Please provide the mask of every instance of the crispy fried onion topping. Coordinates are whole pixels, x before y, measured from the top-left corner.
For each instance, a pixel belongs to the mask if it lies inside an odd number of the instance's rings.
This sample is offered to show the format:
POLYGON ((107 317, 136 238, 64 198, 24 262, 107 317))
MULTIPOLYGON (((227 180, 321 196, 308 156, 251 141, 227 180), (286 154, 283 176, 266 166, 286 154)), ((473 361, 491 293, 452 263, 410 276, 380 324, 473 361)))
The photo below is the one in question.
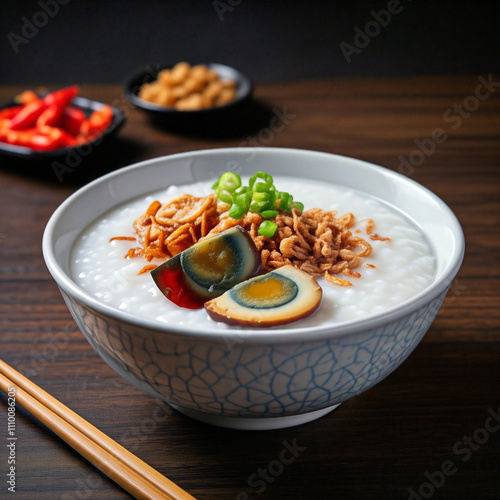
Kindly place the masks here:
MULTIPOLYGON (((213 194, 205 197, 197 197, 187 194, 181 194, 162 205, 158 200, 151 204, 146 213, 140 216, 133 224, 140 246, 130 250, 125 257, 130 258, 141 256, 150 261, 156 258, 169 258, 181 252, 202 239, 210 237, 234 226, 239 225, 246 229, 252 238, 261 256, 262 271, 270 271, 290 264, 316 277, 323 276, 331 283, 341 286, 351 286, 351 281, 338 277, 339 273, 352 278, 358 278, 362 275, 354 270, 362 265, 362 259, 372 255, 372 246, 365 239, 353 235, 350 229, 355 224, 355 217, 351 212, 338 217, 335 211, 326 211, 316 208, 301 212, 295 207, 288 213, 280 212, 275 219, 278 229, 272 238, 258 235, 258 229, 263 219, 259 214, 248 212, 239 220, 229 217, 227 204, 220 203, 213 194)), ((373 239, 390 240, 373 233, 374 223, 369 219, 366 233, 373 239)), ((154 266, 150 265, 148 271, 154 266)))

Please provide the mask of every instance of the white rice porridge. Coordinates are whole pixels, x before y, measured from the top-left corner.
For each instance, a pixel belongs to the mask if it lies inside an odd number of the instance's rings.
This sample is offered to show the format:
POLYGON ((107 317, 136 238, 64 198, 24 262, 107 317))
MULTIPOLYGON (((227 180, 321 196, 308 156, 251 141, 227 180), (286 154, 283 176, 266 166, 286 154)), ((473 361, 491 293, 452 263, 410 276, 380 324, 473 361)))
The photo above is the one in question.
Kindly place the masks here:
MULTIPOLYGON (((318 208, 337 211, 339 215, 350 212, 356 217, 356 224, 350 229, 354 234, 367 240, 374 250, 355 271, 362 273, 360 278, 338 276, 352 282, 353 286, 339 286, 329 283, 323 278, 317 279, 323 289, 323 298, 320 308, 310 316, 284 328, 333 325, 367 317, 389 309, 416 295, 432 282, 435 272, 435 258, 429 243, 417 225, 393 207, 357 191, 323 183, 281 176, 276 176, 273 181, 277 189, 287 191, 304 204, 305 209, 318 208), (366 233, 367 218, 375 222, 375 232, 391 241, 371 240, 366 233)), ((201 197, 211 193, 211 181, 187 185, 172 186, 128 202, 113 209, 87 227, 75 242, 70 259, 70 272, 75 282, 84 290, 98 300, 118 309, 161 322, 191 327, 197 331, 207 328, 229 328, 224 323, 216 323, 210 319, 204 309, 191 310, 178 307, 165 298, 153 281, 149 273, 137 274, 148 262, 142 258, 125 259, 128 250, 138 246, 137 241, 109 240, 116 236, 134 236, 133 223, 155 199, 164 203, 177 194, 186 193, 201 197)), ((151 261, 156 265, 162 261, 151 261)))

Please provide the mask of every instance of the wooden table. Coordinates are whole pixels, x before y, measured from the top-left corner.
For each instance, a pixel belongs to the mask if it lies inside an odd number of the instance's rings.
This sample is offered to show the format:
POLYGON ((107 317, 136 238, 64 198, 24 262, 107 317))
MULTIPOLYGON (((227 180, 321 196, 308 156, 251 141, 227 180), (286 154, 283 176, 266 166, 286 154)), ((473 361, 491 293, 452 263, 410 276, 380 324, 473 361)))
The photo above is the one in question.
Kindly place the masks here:
MULTIPOLYGON (((59 182, 53 171, 28 172, 2 157, 0 206, 1 296, 0 346, 2 358, 96 426, 199 499, 405 499, 409 498, 500 499, 500 226, 500 100, 499 77, 484 76, 315 81, 256 86, 257 119, 230 139, 185 137, 154 128, 144 115, 127 104, 119 86, 83 86, 80 94, 120 106, 129 117, 105 162, 95 159, 95 171, 78 172, 78 167, 59 182), (316 422, 279 431, 246 432, 209 427, 183 416, 124 381, 99 358, 76 327, 44 263, 41 252, 41 238, 45 224, 56 207, 82 183, 102 170, 118 168, 141 160, 184 151, 240 145, 290 147, 318 150, 360 158, 403 173, 435 192, 455 211, 465 230, 467 247, 464 264, 433 326, 408 360, 384 381, 316 422), (286 442, 300 450, 294 462, 281 468, 275 465, 286 442)), ((17 409, 17 499, 117 499, 130 497, 23 410, 17 409)), ((7 402, 3 394, 0 403, 0 442, 5 443, 7 428, 7 402)), ((6 485, 7 453, 2 443, 0 498, 9 498, 6 485)), ((0 87, 0 98, 4 101, 20 91, 22 87, 0 87)))

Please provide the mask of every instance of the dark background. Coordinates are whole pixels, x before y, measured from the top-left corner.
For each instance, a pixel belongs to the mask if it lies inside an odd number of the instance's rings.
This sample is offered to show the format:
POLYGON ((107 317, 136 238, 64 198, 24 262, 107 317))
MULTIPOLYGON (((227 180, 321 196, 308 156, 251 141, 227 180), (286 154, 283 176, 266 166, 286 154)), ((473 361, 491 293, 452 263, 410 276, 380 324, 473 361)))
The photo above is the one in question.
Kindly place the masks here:
POLYGON ((43 85, 99 82, 121 82, 131 73, 150 65, 186 60, 190 62, 218 62, 235 66, 246 73, 256 82, 263 82, 330 77, 411 75, 422 74, 473 74, 498 73, 500 69, 499 47, 500 43, 500 1, 452 2, 400 0, 401 12, 393 15, 389 23, 347 62, 340 48, 342 42, 354 45, 355 27, 362 29, 372 20, 372 11, 386 10, 390 1, 344 1, 340 2, 223 0, 189 1, 68 1, 62 6, 54 0, 3 1, 1 6, 0 29, 0 83, 43 85), (14 49, 12 40, 16 35, 25 39, 14 49), (29 31, 26 21, 40 24, 29 31), (43 14, 43 4, 53 15, 43 14))

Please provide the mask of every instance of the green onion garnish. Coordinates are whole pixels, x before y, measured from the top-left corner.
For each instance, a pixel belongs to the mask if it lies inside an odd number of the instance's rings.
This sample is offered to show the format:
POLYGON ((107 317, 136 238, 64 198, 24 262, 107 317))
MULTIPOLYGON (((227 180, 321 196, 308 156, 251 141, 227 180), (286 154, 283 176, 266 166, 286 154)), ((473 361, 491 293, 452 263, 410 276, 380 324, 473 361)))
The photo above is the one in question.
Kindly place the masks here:
POLYGON ((265 172, 259 171, 249 178, 249 186, 242 186, 241 175, 230 172, 225 172, 212 187, 218 199, 231 205, 229 211, 229 217, 236 219, 240 219, 249 211, 256 213, 267 219, 260 224, 257 234, 269 237, 273 237, 277 229, 277 223, 270 220, 279 214, 278 209, 290 214, 292 206, 303 212, 304 207, 302 203, 294 201, 292 195, 286 192, 277 191, 273 183, 273 177, 265 172))
POLYGON ((246 211, 244 207, 237 204, 232 204, 228 212, 229 217, 233 218, 234 219, 241 219, 246 212, 246 211))
POLYGON ((263 217, 267 219, 273 218, 277 216, 279 212, 275 210, 265 210, 260 213, 260 215, 263 217))
POLYGON ((217 198, 226 203, 231 203, 233 194, 235 190, 241 186, 241 177, 237 174, 230 172, 225 172, 212 187, 215 191, 217 198))
POLYGON ((265 220, 260 225, 257 231, 259 235, 269 237, 269 238, 273 237, 278 227, 275 221, 265 220))

